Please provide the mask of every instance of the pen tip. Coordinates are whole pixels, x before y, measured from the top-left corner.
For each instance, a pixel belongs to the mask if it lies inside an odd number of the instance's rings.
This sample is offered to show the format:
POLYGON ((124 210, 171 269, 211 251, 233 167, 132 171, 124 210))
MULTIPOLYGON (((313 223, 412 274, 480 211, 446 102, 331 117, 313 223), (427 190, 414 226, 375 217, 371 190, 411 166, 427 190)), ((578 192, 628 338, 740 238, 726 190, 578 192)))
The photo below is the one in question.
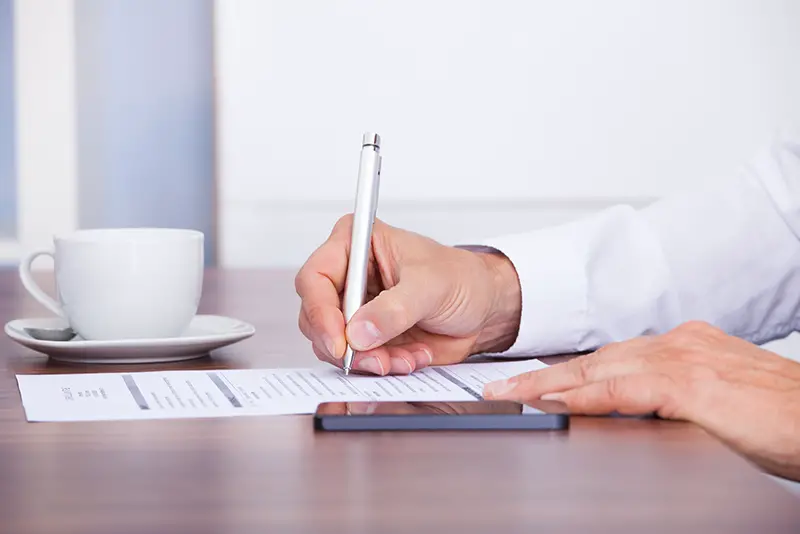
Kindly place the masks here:
POLYGON ((346 376, 349 375, 350 369, 348 368, 344 368, 344 373, 346 376))

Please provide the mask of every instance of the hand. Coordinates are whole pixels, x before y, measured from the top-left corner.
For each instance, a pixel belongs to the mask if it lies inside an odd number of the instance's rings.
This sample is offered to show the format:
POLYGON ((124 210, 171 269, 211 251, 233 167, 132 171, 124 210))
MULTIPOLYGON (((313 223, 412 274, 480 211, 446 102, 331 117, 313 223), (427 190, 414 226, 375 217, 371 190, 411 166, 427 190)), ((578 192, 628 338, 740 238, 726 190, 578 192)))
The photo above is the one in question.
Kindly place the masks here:
POLYGON ((572 413, 598 415, 614 411, 625 414, 646 414, 656 412, 660 417, 686 420, 696 423, 769 472, 789 478, 800 479, 800 364, 769 352, 704 323, 691 321, 666 334, 607 345, 593 354, 579 357, 565 363, 486 385, 485 398, 524 401, 542 398, 563 401, 572 413))
POLYGON ((299 319, 300 330, 312 343, 312 348, 319 359, 341 366, 347 342, 356 350, 353 369, 378 375, 410 373, 425 366, 458 362, 474 353, 503 350, 511 346, 518 330, 521 301, 519 283, 514 269, 509 260, 500 254, 482 254, 442 245, 428 238, 392 227, 378 220, 374 224, 368 274, 368 302, 357 311, 346 328, 341 307, 351 235, 352 215, 339 220, 327 241, 314 252, 298 273, 295 284, 302 303, 299 319))

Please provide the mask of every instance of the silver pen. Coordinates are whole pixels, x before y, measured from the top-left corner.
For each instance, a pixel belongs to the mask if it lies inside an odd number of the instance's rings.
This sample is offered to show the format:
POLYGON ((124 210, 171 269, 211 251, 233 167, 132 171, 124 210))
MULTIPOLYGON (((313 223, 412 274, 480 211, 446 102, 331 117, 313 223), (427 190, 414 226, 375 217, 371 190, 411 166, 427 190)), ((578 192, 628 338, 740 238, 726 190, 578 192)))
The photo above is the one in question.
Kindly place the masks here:
MULTIPOLYGON (((346 325, 363 304, 366 296, 368 266, 372 232, 378 200, 381 163, 379 134, 365 132, 363 136, 360 160, 352 231, 344 294, 343 310, 346 325)), ((345 374, 349 374, 352 367, 354 353, 348 342, 344 356, 343 367, 345 374)))

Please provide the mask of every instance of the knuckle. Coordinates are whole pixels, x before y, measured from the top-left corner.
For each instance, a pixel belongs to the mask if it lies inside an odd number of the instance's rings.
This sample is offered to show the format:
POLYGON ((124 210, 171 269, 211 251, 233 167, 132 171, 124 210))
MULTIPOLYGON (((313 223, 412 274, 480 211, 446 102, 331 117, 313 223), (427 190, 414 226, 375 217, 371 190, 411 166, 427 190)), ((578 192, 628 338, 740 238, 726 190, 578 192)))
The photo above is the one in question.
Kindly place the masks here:
MULTIPOLYGON (((391 325, 400 326, 408 326, 410 319, 410 315, 409 311, 400 298, 387 298, 383 306, 384 315, 391 325)), ((396 287, 394 291, 402 291, 401 287, 396 287)))
POLYGON ((588 383, 591 379, 596 368, 596 360, 590 355, 585 355, 574 359, 573 369, 576 376, 580 383, 588 383))
POLYGON ((677 333, 693 335, 710 335, 720 330, 704 320, 692 320, 679 325, 674 331, 677 333))
POLYGON ((373 223, 373 232, 381 232, 386 231, 393 228, 388 224, 378 217, 376 216, 373 223))
POLYGON ((616 379, 610 379, 605 382, 605 395, 610 399, 615 400, 619 400, 620 398, 621 389, 619 381, 616 379))
POLYGON ((301 268, 295 276, 294 281, 294 285, 297 295, 302 297, 303 291, 306 281, 307 276, 305 268, 301 268))
POLYGON ((666 375, 662 375, 653 381, 650 393, 654 405, 659 406, 656 410, 660 417, 669 418, 681 418, 682 406, 690 389, 685 382, 685 380, 679 380, 672 376, 666 375))
POLYGON ((301 315, 300 319, 298 320, 298 324, 300 331, 304 337, 308 340, 313 342, 315 337, 312 327, 309 322, 305 317, 301 315))
POLYGON ((336 363, 324 352, 318 347, 317 346, 312 344, 312 350, 315 355, 319 360, 332 363, 336 363))
POLYGON ((616 353, 625 346, 626 342, 624 341, 616 341, 614 342, 610 342, 603 345, 590 354, 586 355, 590 359, 595 360, 599 358, 606 358, 616 353))
POLYGON ((606 396, 615 403, 621 406, 627 406, 637 403, 640 399, 636 398, 638 393, 649 394, 648 388, 641 388, 637 391, 636 387, 632 387, 631 381, 624 377, 616 377, 605 382, 606 396))
POLYGON ((657 367, 668 361, 674 357, 674 353, 670 349, 670 340, 658 337, 651 340, 644 350, 637 351, 636 357, 642 364, 648 368, 657 367))
POLYGON ((666 337, 669 343, 681 347, 696 345, 698 341, 703 342, 715 341, 725 336, 725 332, 705 321, 693 320, 680 325, 666 335, 666 337))
POLYGON ((323 309, 319 306, 313 306, 306 310, 307 319, 312 327, 317 327, 321 326, 323 318, 323 309))
POLYGON ((509 380, 514 383, 524 383, 532 381, 536 376, 536 371, 529 371, 518 375, 514 376, 509 380))
POLYGON ((334 226, 332 231, 332 235, 341 232, 348 231, 352 226, 353 218, 354 218, 353 214, 346 214, 338 219, 334 226))

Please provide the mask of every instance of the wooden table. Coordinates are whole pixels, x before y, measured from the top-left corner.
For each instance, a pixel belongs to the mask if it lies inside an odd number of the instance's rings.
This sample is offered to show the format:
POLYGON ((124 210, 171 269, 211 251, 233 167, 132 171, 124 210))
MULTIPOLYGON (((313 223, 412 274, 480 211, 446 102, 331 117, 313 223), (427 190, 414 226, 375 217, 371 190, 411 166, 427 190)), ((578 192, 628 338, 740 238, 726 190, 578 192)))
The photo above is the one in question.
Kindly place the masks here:
MULTIPOLYGON (((800 530, 800 501, 697 428, 680 422, 575 417, 568 433, 513 433, 315 434, 309 416, 253 417, 227 419, 27 424, 14 377, 16 373, 116 371, 123 367, 88 367, 52 363, 3 337, 0 341, 0 533, 113 533, 348 532, 585 532, 783 532, 800 530)), ((295 325, 298 306, 290 272, 208 272, 201 312, 230 315, 254 323, 257 335, 203 360, 180 364, 139 367, 135 369, 307 366, 316 360, 295 325)), ((46 315, 23 291, 14 271, 0 272, 0 320, 46 315)))

